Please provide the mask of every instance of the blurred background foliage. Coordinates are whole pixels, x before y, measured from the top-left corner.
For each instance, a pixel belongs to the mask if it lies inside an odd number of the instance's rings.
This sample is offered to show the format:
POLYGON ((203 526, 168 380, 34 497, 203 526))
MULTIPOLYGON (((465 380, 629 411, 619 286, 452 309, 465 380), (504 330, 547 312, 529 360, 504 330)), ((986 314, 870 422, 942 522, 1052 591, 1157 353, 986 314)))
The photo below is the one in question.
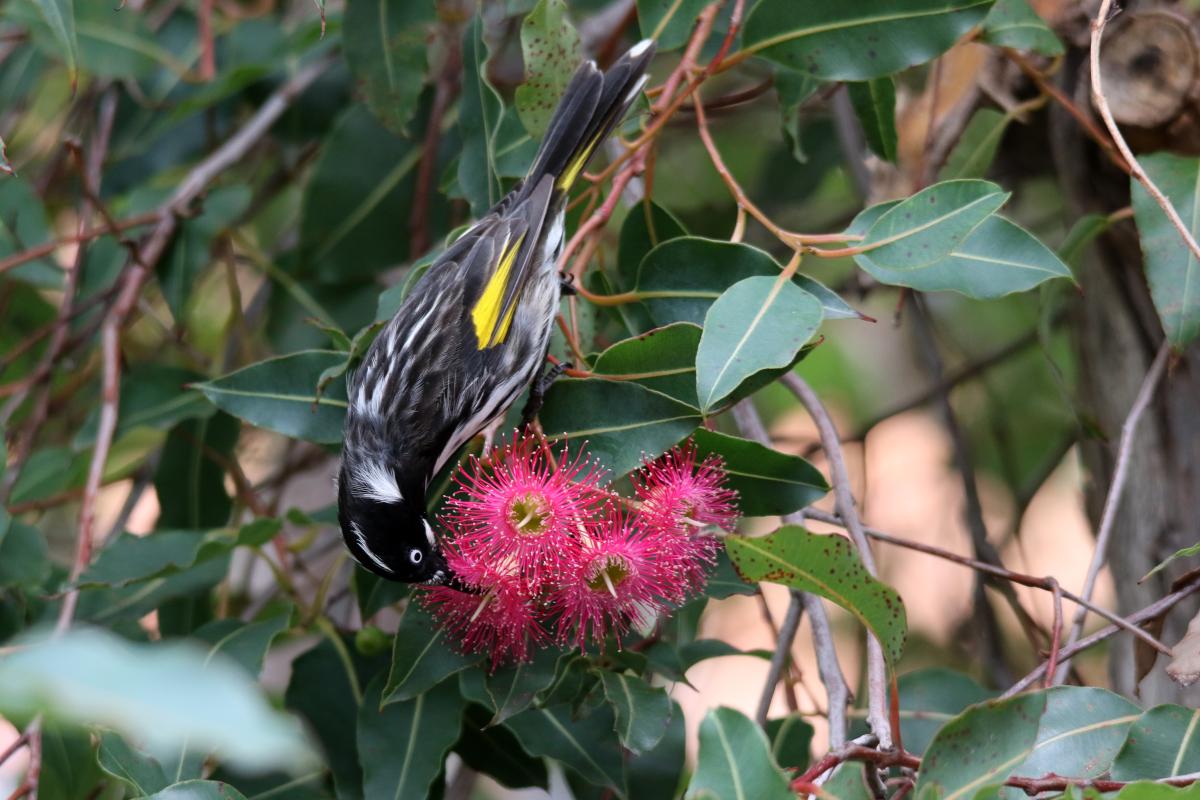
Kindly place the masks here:
MULTIPOLYGON (((872 526, 1079 588, 1113 470, 1123 419, 1164 337, 1174 348, 1169 380, 1151 405, 1096 602, 1127 615, 1168 593, 1186 561, 1138 584, 1150 567, 1196 540, 1195 301, 1188 286, 1198 266, 1149 204, 1141 206, 1088 101, 1085 58, 1093 2, 1004 0, 814 3, 801 15, 789 3, 678 0, 162 0, 5 0, 0 7, 0 422, 6 430, 0 539, 0 711, 6 715, 0 789, 44 797, 486 797, 547 785, 556 797, 726 797, 735 775, 762 797, 788 796, 784 768, 801 771, 830 744, 826 697, 804 622, 763 737, 751 722, 790 595, 779 585, 748 586, 723 559, 706 595, 620 651, 545 653, 528 666, 491 673, 446 646, 404 586, 381 583, 345 558, 332 503, 346 374, 438 251, 525 173, 545 122, 538 102, 553 101, 581 56, 606 63, 643 35, 659 41, 649 86, 672 89, 640 100, 571 206, 568 231, 598 214, 612 214, 570 261, 584 296, 566 301, 551 353, 577 370, 551 393, 541 419, 547 434, 597 429, 593 444, 618 476, 706 424, 710 449, 739 464, 747 533, 763 533, 811 503, 830 511, 827 459, 816 427, 778 376, 796 369, 832 411, 849 459, 851 488, 872 526), (784 231, 839 237, 809 241, 798 272, 816 334, 771 362, 772 328, 737 385, 703 402, 692 386, 594 378, 642 372, 641 363, 703 373, 714 352, 687 322, 743 324, 753 316, 724 293, 744 277, 777 275, 800 245, 757 221, 732 186, 784 231), (973 225, 936 241, 973 236, 984 267, 944 257, 887 266, 882 245, 872 253, 814 253, 881 239, 878 204, 920 194, 964 213, 959 189, 997 200, 973 225), (22 636, 57 624, 71 633, 31 647, 22 636), (746 420, 758 416, 776 453, 765 455, 746 420), (746 750, 722 760, 717 743, 731 733, 746 750), (637 338, 671 322, 674 337, 637 338), (685 88, 702 77, 702 109, 685 88)), ((1088 754, 1118 780, 1163 777, 1124 736, 1141 710, 1101 689, 1053 690, 958 714, 1041 663, 1054 613, 1046 594, 1001 589, 956 566, 891 547, 879 552, 880 577, 898 590, 908 614, 908 644, 898 664, 901 708, 1008 731, 1013 751, 1036 759, 1037 718, 1092 703, 1121 736, 1107 751, 1090 742, 1021 774, 1064 773, 1088 754)), ((1131 142, 1195 229, 1197 51, 1193 8, 1132 3, 1112 30, 1106 81, 1131 142)), ((1155 704, 1189 699, 1126 635, 1076 661, 1073 679, 1155 704)), ((865 680, 859 597, 832 616, 838 651, 853 687, 865 680)), ((919 755, 937 739, 920 713, 903 718, 904 745, 919 755)), ((976 775, 921 774, 917 792, 970 786, 976 775)), ((1172 736, 1182 773, 1200 771, 1187 725, 1172 736)), ((1185 602, 1154 634, 1174 644, 1194 609, 1185 602)), ((868 796, 852 769, 828 784, 836 797, 868 796)), ((1145 723, 1172 730, 1180 705, 1145 723)), ((860 690, 850 734, 865 731, 860 690)))

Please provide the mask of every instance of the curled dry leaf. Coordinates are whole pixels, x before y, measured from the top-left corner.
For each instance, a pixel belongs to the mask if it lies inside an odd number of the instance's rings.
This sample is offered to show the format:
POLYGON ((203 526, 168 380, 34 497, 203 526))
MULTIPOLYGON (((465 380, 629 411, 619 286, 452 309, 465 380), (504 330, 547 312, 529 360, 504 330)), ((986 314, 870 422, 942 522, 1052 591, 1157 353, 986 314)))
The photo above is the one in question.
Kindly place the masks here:
POLYGON ((1166 669, 1171 679, 1183 686, 1189 686, 1200 679, 1200 613, 1188 623, 1187 632, 1174 647, 1172 651, 1173 659, 1166 669))

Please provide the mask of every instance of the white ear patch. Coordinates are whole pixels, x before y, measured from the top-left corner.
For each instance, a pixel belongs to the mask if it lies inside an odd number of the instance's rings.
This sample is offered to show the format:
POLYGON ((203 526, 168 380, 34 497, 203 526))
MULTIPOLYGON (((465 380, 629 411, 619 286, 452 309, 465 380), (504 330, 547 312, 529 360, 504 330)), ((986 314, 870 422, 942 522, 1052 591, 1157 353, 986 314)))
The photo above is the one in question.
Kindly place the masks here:
POLYGON ((350 473, 352 489, 364 497, 386 503, 400 503, 403 499, 394 474, 386 465, 376 461, 368 461, 354 466, 350 473))

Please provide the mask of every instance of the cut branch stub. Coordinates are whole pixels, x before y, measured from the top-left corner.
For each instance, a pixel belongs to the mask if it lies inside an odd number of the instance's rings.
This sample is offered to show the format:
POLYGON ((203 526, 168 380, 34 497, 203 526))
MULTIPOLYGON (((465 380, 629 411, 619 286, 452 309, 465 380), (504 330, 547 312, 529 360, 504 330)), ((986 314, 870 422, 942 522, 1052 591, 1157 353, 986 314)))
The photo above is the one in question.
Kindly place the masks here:
POLYGON ((1164 124, 1178 115, 1185 105, 1195 83, 1200 55, 1200 45, 1190 24, 1184 17, 1165 11, 1150 11, 1121 17, 1105 38, 1100 65, 1104 93, 1115 119, 1121 124, 1149 128, 1164 124))

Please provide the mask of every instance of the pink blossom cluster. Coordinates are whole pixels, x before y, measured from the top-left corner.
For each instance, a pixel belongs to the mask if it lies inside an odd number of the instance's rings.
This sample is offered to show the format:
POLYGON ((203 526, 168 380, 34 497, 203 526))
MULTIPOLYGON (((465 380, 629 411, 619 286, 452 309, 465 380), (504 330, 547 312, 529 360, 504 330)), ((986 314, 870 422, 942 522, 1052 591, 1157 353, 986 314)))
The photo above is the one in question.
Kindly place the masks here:
POLYGON ((737 518, 736 493, 728 488, 721 459, 711 455, 699 461, 690 441, 647 463, 633 475, 634 498, 623 498, 604 485, 605 473, 581 453, 570 459, 564 446, 555 453, 544 439, 528 434, 492 451, 485 459, 470 458, 455 472, 456 491, 447 499, 442 545, 450 567, 471 592, 440 585, 426 590, 422 600, 465 653, 489 652, 493 669, 503 662, 528 660, 533 649, 550 644, 585 646, 590 641, 601 647, 610 634, 618 639, 630 629, 648 626, 670 605, 677 605, 703 589, 720 546, 718 531, 731 531, 737 518))

